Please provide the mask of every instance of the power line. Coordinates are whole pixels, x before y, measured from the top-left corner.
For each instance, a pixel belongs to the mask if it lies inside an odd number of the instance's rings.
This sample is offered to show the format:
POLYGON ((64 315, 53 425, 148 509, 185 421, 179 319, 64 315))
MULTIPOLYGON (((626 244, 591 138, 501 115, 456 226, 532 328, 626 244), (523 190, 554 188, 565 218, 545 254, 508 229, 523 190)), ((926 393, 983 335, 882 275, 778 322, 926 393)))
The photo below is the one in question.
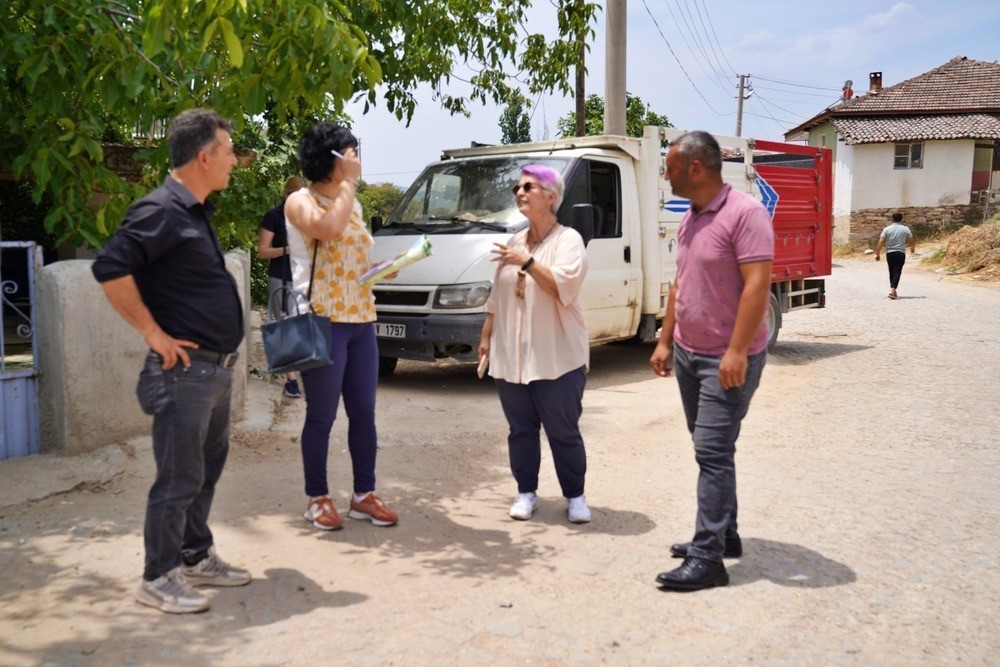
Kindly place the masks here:
POLYGON ((754 87, 759 90, 770 90, 807 97, 813 97, 825 99, 830 99, 830 94, 825 94, 801 92, 784 88, 778 88, 770 86, 760 86, 758 85, 754 87))
POLYGON ((670 44, 648 6, 646 0, 641 0, 651 18, 657 30, 668 49, 687 79, 698 95, 713 112, 719 115, 719 112, 712 106, 694 83, 690 76, 685 69, 670 44))
MULTIPOLYGON (((677 7, 686 28, 699 49, 701 56, 705 61, 711 70, 717 81, 721 81, 722 88, 725 88, 730 85, 727 77, 724 72, 719 72, 713 63, 706 50, 699 33, 695 26, 694 19, 686 0, 682 6, 680 0, 674 0, 674 3, 677 7)), ((682 27, 678 24, 678 28, 682 27)))
POLYGON ((712 22, 706 5, 705 4, 704 0, 701 0, 702 4, 705 9, 705 14, 710 26, 717 45, 719 46, 719 50, 731 72, 735 75, 737 75, 735 68, 731 65, 719 40, 715 31, 713 22, 712 22))
MULTIPOLYGON (((698 6, 698 0, 694 0, 694 5, 700 22, 706 37, 706 40, 721 70, 725 69, 719 57, 718 52, 712 44, 711 36, 709 35, 708 30, 705 24, 705 21, 698 6)), ((708 11, 706 6, 705 9, 705 13, 707 16, 708 11)), ((721 52, 721 45, 719 45, 719 49, 721 52)), ((734 70, 734 76, 736 73, 734 70)))
POLYGON ((836 91, 841 90, 838 88, 827 86, 821 86, 799 82, 784 80, 757 75, 755 78, 765 81, 804 88, 821 90, 836 91))
MULTIPOLYGON (((728 84, 720 81, 718 73, 713 70, 711 74, 707 71, 699 58, 695 53, 683 31, 677 30, 682 38, 683 42, 694 59, 696 63, 706 76, 716 78, 710 79, 728 93, 730 92, 728 84)), ((680 27, 680 24, 669 3, 669 0, 663 0, 676 26, 680 27)))

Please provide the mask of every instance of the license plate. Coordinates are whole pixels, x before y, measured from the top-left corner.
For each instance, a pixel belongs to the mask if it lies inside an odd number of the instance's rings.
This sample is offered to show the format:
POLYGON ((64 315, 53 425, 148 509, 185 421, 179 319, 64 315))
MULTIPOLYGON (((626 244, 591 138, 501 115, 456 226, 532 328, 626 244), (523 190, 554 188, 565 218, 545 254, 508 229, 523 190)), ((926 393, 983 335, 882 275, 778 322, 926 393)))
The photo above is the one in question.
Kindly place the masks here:
POLYGON ((375 323, 375 332, 377 337, 392 338, 405 338, 406 332, 406 325, 401 324, 381 323, 375 323))

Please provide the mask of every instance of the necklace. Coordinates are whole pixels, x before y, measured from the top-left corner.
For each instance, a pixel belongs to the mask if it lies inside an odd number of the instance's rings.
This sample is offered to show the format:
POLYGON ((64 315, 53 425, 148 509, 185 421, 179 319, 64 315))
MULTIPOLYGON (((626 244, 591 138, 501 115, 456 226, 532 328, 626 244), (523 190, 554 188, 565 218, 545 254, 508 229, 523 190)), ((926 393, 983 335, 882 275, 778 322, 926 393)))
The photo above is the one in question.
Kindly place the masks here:
POLYGON ((537 248, 543 242, 547 239, 558 225, 559 223, 556 221, 551 225, 549 229, 541 238, 537 240, 533 240, 531 237, 531 231, 530 227, 527 235, 527 239, 529 243, 533 248, 537 248))

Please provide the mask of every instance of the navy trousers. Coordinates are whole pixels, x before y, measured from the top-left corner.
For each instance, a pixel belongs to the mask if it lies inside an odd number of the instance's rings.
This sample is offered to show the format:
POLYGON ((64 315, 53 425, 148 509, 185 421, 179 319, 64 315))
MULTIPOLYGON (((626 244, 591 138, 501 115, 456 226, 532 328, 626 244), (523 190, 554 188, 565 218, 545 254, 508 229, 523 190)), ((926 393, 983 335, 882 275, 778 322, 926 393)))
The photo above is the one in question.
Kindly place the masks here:
POLYGON ((583 494, 586 470, 586 454, 583 439, 579 429, 579 420, 582 413, 582 398, 586 380, 585 367, 581 367, 553 380, 538 380, 522 385, 498 379, 496 384, 501 404, 510 427, 508 442, 511 469, 517 483, 519 493, 535 492, 537 488, 541 454, 540 447, 540 430, 543 426, 551 448, 557 475, 564 498, 573 498, 583 494))

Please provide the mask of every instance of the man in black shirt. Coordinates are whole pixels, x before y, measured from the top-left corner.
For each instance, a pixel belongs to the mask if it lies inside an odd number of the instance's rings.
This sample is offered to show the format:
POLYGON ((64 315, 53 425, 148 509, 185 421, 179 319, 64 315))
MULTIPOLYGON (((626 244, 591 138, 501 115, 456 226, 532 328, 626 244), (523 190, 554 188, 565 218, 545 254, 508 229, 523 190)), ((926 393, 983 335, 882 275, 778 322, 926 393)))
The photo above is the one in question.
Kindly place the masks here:
POLYGON ((191 585, 239 586, 250 582, 250 572, 227 565, 216 553, 207 523, 216 484, 222 472, 228 451, 232 373, 237 348, 244 335, 242 308, 235 282, 226 269, 224 257, 210 221, 214 206, 205 199, 213 192, 225 189, 236 161, 229 122, 207 109, 190 109, 175 117, 168 130, 167 139, 173 170, 162 186, 131 206, 120 228, 98 255, 92 270, 117 312, 144 337, 150 348, 136 391, 143 411, 153 416, 152 438, 157 473, 147 501, 145 528, 145 571, 135 599, 139 602, 173 614, 208 610, 209 600, 191 585))

